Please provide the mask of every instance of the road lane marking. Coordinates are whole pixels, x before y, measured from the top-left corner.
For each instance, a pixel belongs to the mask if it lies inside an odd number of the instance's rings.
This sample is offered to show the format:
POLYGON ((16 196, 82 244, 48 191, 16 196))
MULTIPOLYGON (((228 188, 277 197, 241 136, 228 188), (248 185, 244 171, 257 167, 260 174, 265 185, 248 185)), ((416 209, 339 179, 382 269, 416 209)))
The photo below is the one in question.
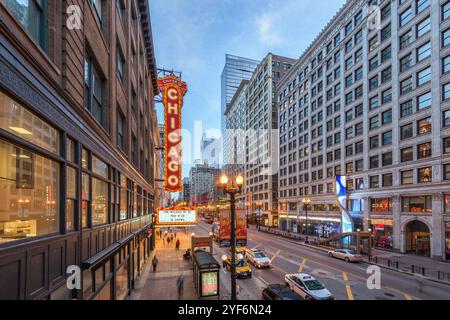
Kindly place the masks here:
POLYGON ((348 300, 354 300, 354 298, 350 284, 349 283, 348 284, 349 280, 348 276, 346 272, 342 272, 342 276, 344 281, 346 282, 345 286, 348 298, 348 300))
POLYGON ((279 257, 278 256, 281 252, 281 250, 278 250, 275 255, 271 258, 270 262, 272 263, 275 259, 275 258, 279 257))
POLYGON ((413 300, 412 296, 406 293, 404 293, 404 296, 406 300, 413 300))
POLYGON ((254 249, 258 249, 261 245, 262 244, 258 244, 258 245, 253 247, 254 249))
POLYGON ((348 296, 348 300, 354 300, 353 294, 351 288, 349 284, 347 284, 346 287, 347 294, 348 296))
POLYGON ((342 273, 344 281, 348 281, 348 276, 346 272, 344 272, 342 273))
POLYGON ((307 259, 303 258, 302 262, 298 270, 299 273, 302 273, 304 267, 306 262, 306 260, 307 259))

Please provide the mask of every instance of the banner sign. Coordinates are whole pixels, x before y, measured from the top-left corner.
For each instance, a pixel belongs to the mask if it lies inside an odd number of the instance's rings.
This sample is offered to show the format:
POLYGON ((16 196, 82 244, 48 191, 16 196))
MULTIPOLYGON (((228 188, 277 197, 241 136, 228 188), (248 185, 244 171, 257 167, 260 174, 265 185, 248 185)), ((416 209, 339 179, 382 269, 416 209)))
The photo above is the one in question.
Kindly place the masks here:
POLYGON ((237 209, 236 212, 236 239, 239 240, 247 240, 247 224, 246 211, 237 209))
POLYGON ((221 241, 224 240, 231 240, 231 215, 229 210, 221 210, 219 219, 220 223, 220 237, 221 241))
POLYGON ((159 210, 157 214, 157 225, 198 225, 198 216, 196 210, 159 210))
POLYGON ((182 191, 182 143, 181 130, 183 98, 187 91, 187 84, 174 75, 171 75, 158 80, 158 86, 162 93, 164 107, 165 125, 164 139, 165 141, 165 168, 164 189, 169 192, 178 192, 182 191))

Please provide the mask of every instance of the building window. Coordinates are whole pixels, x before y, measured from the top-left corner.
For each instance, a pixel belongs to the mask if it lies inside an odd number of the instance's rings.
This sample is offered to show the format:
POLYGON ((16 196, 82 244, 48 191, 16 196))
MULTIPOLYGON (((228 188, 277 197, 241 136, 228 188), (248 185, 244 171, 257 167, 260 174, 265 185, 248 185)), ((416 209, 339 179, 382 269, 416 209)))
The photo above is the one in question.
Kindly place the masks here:
POLYGON ((443 21, 447 19, 449 16, 450 18, 450 2, 447 1, 446 3, 442 5, 442 19, 443 21))
POLYGON ((418 155, 418 159, 422 159, 431 157, 432 155, 432 146, 431 142, 427 142, 429 143, 425 143, 418 145, 418 155))
POLYGON ((443 73, 446 73, 450 71, 450 55, 448 56, 444 58, 443 57, 442 64, 443 73))
POLYGON ((103 16, 102 17, 103 9, 103 0, 90 0, 91 3, 99 20, 100 24, 102 24, 103 16))
MULTIPOLYGON (((56 162, 5 141, 0 140, 0 184, 0 190, 2 190, 2 208, 0 212, 0 242, 8 242, 33 238, 39 236, 60 232, 60 164, 56 162)), ((42 130, 41 135, 46 133, 42 130)))
POLYGON ((77 198, 76 186, 77 176, 77 170, 67 165, 66 172, 66 232, 69 232, 75 230, 75 206, 77 198))
POLYGON ((410 30, 404 34, 400 37, 400 49, 402 50, 409 46, 412 42, 412 38, 413 34, 412 35, 412 30, 410 30))
POLYGON ((393 162, 392 153, 393 152, 390 152, 382 154, 382 163, 383 167, 392 165, 393 162))
POLYGON ((446 100, 450 98, 450 83, 446 83, 448 84, 443 85, 443 100, 446 100))
POLYGON ((383 187, 392 187, 393 185, 393 183, 392 174, 384 174, 383 177, 383 187))
POLYGON ((119 15, 122 19, 123 18, 125 9, 124 7, 123 0, 116 0, 116 7, 119 13, 119 15))
POLYGON ((6 0, 4 2, 14 16, 18 21, 27 31, 36 42, 44 51, 48 52, 48 0, 6 0))
MULTIPOLYGON (((444 180, 448 180, 446 181, 450 180, 450 164, 445 164, 444 167, 444 180)), ((448 210, 447 212, 449 212, 448 210)))
POLYGON ((450 126, 450 109, 448 110, 443 112, 443 127, 447 127, 450 126))
POLYGON ((382 212, 386 213, 391 211, 392 210, 391 199, 389 198, 382 198, 380 199, 371 199, 371 212, 382 212))
POLYGON ((406 171, 402 171, 401 174, 401 181, 402 185, 412 185, 413 183, 413 170, 410 170, 406 171))
MULTIPOLYGON (((121 50, 119 46, 117 46, 116 51, 116 62, 117 74, 119 78, 122 83, 124 82, 124 70, 125 60, 121 50)), ((117 0, 120 2, 121 2, 121 0, 117 0)))
POLYGON ((413 114, 413 105, 411 100, 405 102, 400 105, 400 111, 401 117, 405 117, 413 114))
POLYGON ((85 106, 102 126, 105 127, 104 104, 104 82, 100 76, 93 63, 93 60, 87 56, 85 60, 84 76, 85 86, 85 106))
POLYGON ((431 117, 429 117, 418 121, 417 125, 418 129, 418 135, 421 135, 431 133, 432 129, 432 124, 431 117))
POLYGON ((446 154, 450 153, 450 137, 446 137, 448 138, 444 138, 443 143, 444 147, 443 150, 444 148, 444 153, 446 154))
POLYGON ((108 223, 108 187, 109 187, 108 183, 96 178, 92 178, 92 221, 92 226, 102 225, 108 223))
POLYGON ((407 55, 400 60, 400 66, 401 72, 404 72, 412 67, 412 55, 411 53, 407 55))
POLYGON ((442 46, 444 47, 448 45, 449 43, 450 45, 450 29, 445 30, 442 34, 442 46))
POLYGON ((392 144, 392 131, 389 131, 382 134, 382 145, 384 146, 392 144))
POLYGON ((18 103, 1 92, 0 93, 0 128, 48 151, 56 154, 60 154, 60 136, 58 131, 40 118, 36 116, 18 103))
POLYGON ((430 0, 417 0, 417 14, 421 13, 422 12, 427 8, 430 6, 430 0))
POLYGON ((417 86, 422 86, 427 83, 431 81, 431 67, 429 67, 417 73, 417 86))
POLYGON ((125 151, 125 119, 123 115, 119 112, 117 114, 117 144, 119 148, 123 151, 125 151))
POLYGON ((417 38, 419 38, 421 37, 431 30, 431 24, 430 17, 428 17, 428 18, 424 20, 417 25, 417 38))
POLYGON ((413 149, 412 147, 408 147, 401 150, 401 162, 405 162, 412 161, 413 159, 413 149))
POLYGON ((413 124, 411 123, 401 127, 401 139, 403 140, 408 139, 413 137, 413 124))
POLYGON ((427 183, 432 182, 432 167, 425 167, 427 168, 422 168, 418 169, 418 182, 421 183, 427 183))
POLYGON ((415 197, 402 197, 402 212, 409 212, 414 213, 427 212, 431 213, 432 211, 432 201, 431 196, 419 196, 415 197))
POLYGON ((406 25, 406 24, 412 20, 413 12, 412 13, 412 8, 410 7, 402 13, 400 15, 399 23, 400 27, 402 27, 406 25))
POLYGON ((375 189, 380 187, 379 180, 379 176, 377 175, 375 176, 370 176, 370 188, 375 189))
POLYGON ((431 103, 432 99, 431 92, 429 92, 425 94, 420 96, 417 98, 418 104, 417 109, 420 110, 431 107, 431 103))
POLYGON ((420 62, 427 58, 431 56, 431 44, 432 43, 428 42, 427 43, 423 45, 417 49, 417 62, 420 62))

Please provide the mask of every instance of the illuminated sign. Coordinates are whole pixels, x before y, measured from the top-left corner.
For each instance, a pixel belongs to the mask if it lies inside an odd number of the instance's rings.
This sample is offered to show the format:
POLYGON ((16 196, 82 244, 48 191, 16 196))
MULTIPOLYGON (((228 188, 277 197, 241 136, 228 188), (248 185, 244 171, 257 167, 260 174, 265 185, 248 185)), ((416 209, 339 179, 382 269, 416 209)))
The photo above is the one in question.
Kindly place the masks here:
POLYGON ((164 135, 165 145, 165 169, 164 190, 171 192, 177 192, 182 191, 182 152, 181 117, 183 102, 183 98, 187 91, 187 84, 174 75, 171 75, 158 80, 158 86, 162 92, 162 98, 164 106, 165 124, 165 131, 164 135))
POLYGON ((201 296, 204 297, 208 297, 217 296, 218 294, 218 276, 217 272, 206 272, 201 274, 201 296))
POLYGON ((197 211, 193 210, 159 210, 157 216, 157 225, 198 225, 198 218, 197 211))
POLYGON ((349 233, 353 232, 353 224, 352 219, 350 215, 347 210, 347 185, 345 176, 337 176, 336 179, 336 196, 337 194, 339 208, 341 209, 341 233, 349 233))

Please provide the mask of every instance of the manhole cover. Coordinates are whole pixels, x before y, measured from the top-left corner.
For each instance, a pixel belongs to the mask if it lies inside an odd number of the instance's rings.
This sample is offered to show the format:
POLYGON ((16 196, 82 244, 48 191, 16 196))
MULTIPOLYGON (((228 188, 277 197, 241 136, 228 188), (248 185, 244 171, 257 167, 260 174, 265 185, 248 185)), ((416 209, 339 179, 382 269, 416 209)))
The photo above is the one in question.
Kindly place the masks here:
POLYGON ((391 297, 395 297, 396 296, 390 293, 384 293, 385 296, 391 297))

